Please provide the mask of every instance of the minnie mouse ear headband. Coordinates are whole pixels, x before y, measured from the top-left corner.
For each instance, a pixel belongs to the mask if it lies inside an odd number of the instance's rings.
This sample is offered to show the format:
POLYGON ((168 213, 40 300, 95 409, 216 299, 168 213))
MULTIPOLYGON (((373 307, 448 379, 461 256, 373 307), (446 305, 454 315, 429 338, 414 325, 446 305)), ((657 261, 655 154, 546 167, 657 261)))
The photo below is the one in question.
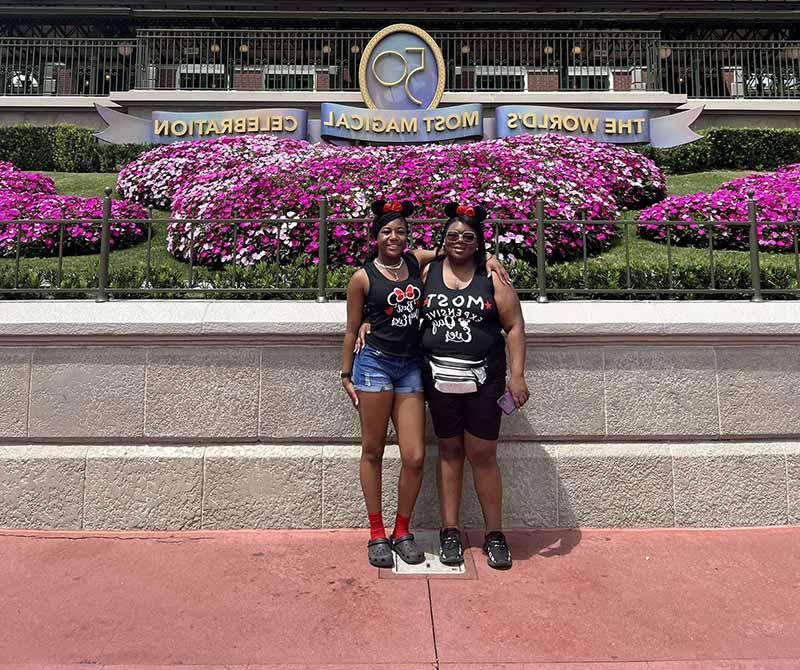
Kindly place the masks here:
POLYGON ((483 208, 479 206, 468 206, 452 202, 446 205, 444 209, 445 215, 450 219, 462 217, 474 220, 478 224, 487 218, 487 211, 483 208))
POLYGON ((413 213, 415 208, 414 204, 407 200, 401 201, 396 201, 378 200, 372 203, 371 208, 373 212, 377 217, 381 217, 385 215, 397 215, 392 218, 406 217, 413 213))
POLYGON ((415 205, 407 200, 399 201, 378 200, 372 203, 371 208, 375 216, 372 226, 372 237, 377 238, 378 231, 386 224, 398 218, 405 218, 411 215, 415 209, 415 205))

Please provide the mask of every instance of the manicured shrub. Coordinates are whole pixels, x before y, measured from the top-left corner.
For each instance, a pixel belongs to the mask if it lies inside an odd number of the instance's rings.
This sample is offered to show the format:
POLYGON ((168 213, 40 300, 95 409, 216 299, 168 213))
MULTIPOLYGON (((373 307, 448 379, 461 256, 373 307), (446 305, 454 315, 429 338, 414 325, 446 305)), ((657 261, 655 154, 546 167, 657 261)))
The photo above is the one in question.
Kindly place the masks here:
MULTIPOLYGON (((704 299, 708 300, 745 299, 752 295, 748 291, 752 284, 751 271, 748 254, 724 252, 715 253, 713 269, 707 255, 700 256, 674 258, 671 267, 666 257, 631 258, 630 267, 630 288, 653 290, 653 294, 641 292, 636 295, 636 300, 677 299, 704 299), (669 289, 685 290, 686 293, 666 294, 669 289), (666 291, 657 294, 656 289, 666 291)), ((547 289, 583 289, 582 293, 570 296, 581 299, 600 299, 619 300, 624 296, 611 291, 628 287, 628 271, 622 258, 606 258, 588 259, 585 275, 582 263, 570 263, 547 266, 547 289)), ((771 298, 796 299, 797 295, 787 292, 798 290, 798 285, 794 265, 789 258, 773 255, 762 257, 760 275, 762 289, 788 291, 781 294, 773 294, 771 298)), ((536 267, 520 263, 510 268, 515 288, 522 291, 522 300, 537 293, 536 267)), ((549 300, 565 300, 565 294, 548 293, 549 300)))
POLYGON ((90 129, 67 125, 59 125, 54 128, 54 143, 53 147, 55 170, 63 172, 93 172, 98 171, 99 161, 98 144, 90 129))
MULTIPOLYGON (((48 256, 58 254, 60 227, 58 223, 26 220, 70 220, 64 227, 63 254, 68 255, 95 253, 99 252, 103 201, 99 198, 84 198, 77 196, 43 195, 26 195, 18 197, 12 207, 5 196, 0 195, 0 256, 15 256, 18 239, 22 256, 48 256)), ((110 246, 112 250, 125 248, 142 240, 145 230, 142 224, 118 219, 146 219, 147 213, 139 204, 115 200, 112 204, 112 216, 110 246)))
POLYGON ((800 129, 736 128, 718 128, 709 133, 712 146, 712 163, 716 169, 736 169, 773 170, 781 166, 800 162, 800 129))
POLYGON ((43 127, 24 125, 0 127, 0 161, 9 161, 22 170, 62 171, 67 172, 115 172, 151 146, 134 144, 118 145, 97 142, 92 129, 65 124, 43 127))
POLYGON ((16 194, 22 194, 27 193, 34 194, 38 193, 43 194, 56 194, 55 184, 52 179, 44 175, 36 173, 31 173, 19 170, 12 163, 6 162, 0 162, 0 194, 4 192, 16 194))
POLYGON ((118 172, 124 168, 127 164, 134 160, 142 153, 152 148, 152 145, 134 144, 118 144, 98 143, 96 147, 98 156, 98 163, 95 171, 104 172, 118 172))
POLYGON ((757 228, 759 248, 766 251, 794 251, 794 232, 792 227, 778 224, 797 220, 800 207, 800 165, 790 165, 772 174, 748 176, 726 182, 714 193, 697 193, 684 196, 671 196, 642 211, 638 218, 645 222, 638 227, 639 236, 664 243, 668 237, 666 228, 650 221, 673 221, 681 223, 670 228, 670 243, 684 246, 708 246, 709 235, 713 235, 713 247, 723 249, 745 249, 749 247, 749 227, 730 225, 726 222, 745 222, 749 221, 748 198, 751 193, 757 206, 757 228), (723 222, 710 227, 704 222, 723 222))
POLYGON ((725 169, 740 170, 772 170, 784 165, 800 162, 800 129, 740 128, 715 128, 698 131, 705 138, 692 143, 669 149, 658 149, 651 147, 638 147, 637 151, 654 160, 659 167, 670 173, 679 174, 725 169))
POLYGON ((691 143, 670 149, 660 149, 648 146, 636 149, 653 160, 658 166, 667 172, 674 174, 701 172, 715 169, 713 161, 713 141, 708 135, 707 131, 699 131, 704 138, 691 143))
MULTIPOLYGON (((662 197, 665 187, 664 177, 650 160, 623 148, 583 139, 551 135, 538 137, 526 136, 460 145, 439 146, 339 147, 263 137, 228 138, 159 147, 142 155, 119 174, 118 190, 127 198, 158 207, 171 206, 175 219, 246 219, 234 229, 228 224, 194 224, 178 220, 169 226, 168 249, 179 258, 214 267, 236 260, 237 265, 252 265, 264 260, 290 260, 302 253, 316 254, 318 203, 324 193, 328 199, 330 217, 341 220, 331 228, 329 256, 333 266, 359 264, 368 250, 368 227, 357 220, 369 214, 369 203, 375 198, 410 199, 418 205, 415 218, 441 218, 443 205, 451 200, 485 205, 493 218, 526 219, 533 217, 536 199, 544 199, 546 216, 550 218, 600 220, 615 219, 621 207, 636 207, 662 197)), ((507 259, 533 258, 535 251, 535 226, 522 222, 501 228, 500 249, 507 259)), ((584 240, 578 225, 548 230, 545 248, 550 260, 564 260, 581 254, 584 240)), ((599 223, 586 226, 587 251, 593 254, 608 248, 616 233, 615 226, 599 223)), ((411 228, 414 243, 426 246, 434 244, 440 234, 437 226, 419 223, 411 228)), ((493 234, 487 223, 487 239, 493 234)))
MULTIPOLYGON (((63 234, 63 251, 65 255, 92 253, 99 251, 100 237, 100 220, 103 214, 103 199, 56 195, 53 181, 46 176, 16 170, 14 164, 0 162, 0 256, 15 256, 18 245, 22 256, 47 256, 59 253, 59 241, 63 234), (68 224, 62 226, 55 220, 69 220, 68 224)), ((112 202, 112 215, 116 220, 112 222, 110 243, 111 249, 120 249, 138 242, 144 234, 144 228, 141 224, 123 219, 141 220, 147 218, 147 212, 140 204, 120 200, 112 202)))
POLYGON ((0 127, 0 161, 7 161, 13 163, 19 170, 39 170, 50 171, 55 169, 55 164, 53 151, 54 141, 54 128, 25 125, 0 127))
MULTIPOLYGON (((637 299, 666 299, 667 294, 656 294, 655 289, 686 289, 686 294, 670 294, 670 299, 747 299, 750 295, 751 278, 748 256, 740 253, 721 252, 716 254, 713 272, 707 258, 676 258, 670 267, 666 259, 632 259, 630 270, 631 287, 655 290, 637 295, 637 299), (724 293, 711 291, 712 283, 715 289, 732 291, 724 293)), ((299 257, 291 264, 259 264, 248 267, 227 267, 219 273, 201 267, 194 269, 193 288, 209 289, 191 296, 222 300, 309 299, 309 293, 296 292, 288 289, 315 289, 317 285, 316 267, 307 258, 299 257), (219 294, 211 290, 220 289, 263 288, 265 293, 228 291, 219 294)), ((575 297, 586 299, 621 299, 620 294, 608 290, 626 288, 628 274, 623 260, 603 258, 588 260, 585 277, 581 262, 547 265, 547 289, 587 289, 575 297)), ((112 262, 108 285, 114 289, 152 289, 153 293, 146 295, 136 292, 114 292, 116 297, 165 299, 190 297, 186 270, 155 264, 148 274, 143 264, 132 266, 115 266, 112 262), (177 291, 159 292, 159 288, 187 288, 186 292, 177 291)), ((23 259, 18 284, 22 288, 63 288, 76 290, 60 294, 27 294, 14 296, 32 298, 42 297, 83 298, 94 294, 98 280, 96 267, 63 271, 59 286, 55 268, 28 267, 23 259)), ((762 258, 760 277, 762 289, 785 291, 770 298, 797 299, 789 291, 798 289, 794 266, 787 257, 773 255, 762 258)), ((522 292, 521 297, 526 300, 537 293, 536 267, 520 262, 509 267, 516 288, 522 292)), ((345 266, 328 274, 329 293, 340 297, 356 267, 345 266)), ((0 290, 14 287, 16 272, 13 264, 0 265, 0 290)), ((549 292, 551 302, 568 299, 564 294, 549 292)))

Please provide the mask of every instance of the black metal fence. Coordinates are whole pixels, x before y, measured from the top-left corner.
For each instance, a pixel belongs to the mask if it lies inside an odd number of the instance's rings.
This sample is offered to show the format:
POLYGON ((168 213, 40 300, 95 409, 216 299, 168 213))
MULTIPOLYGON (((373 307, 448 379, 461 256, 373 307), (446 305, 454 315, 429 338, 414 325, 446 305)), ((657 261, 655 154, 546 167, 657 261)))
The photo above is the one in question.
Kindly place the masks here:
POLYGON ((800 96, 800 41, 772 41, 706 42, 678 41, 661 43, 659 49, 661 65, 661 88, 672 93, 682 93, 691 98, 792 98, 800 96))
MULTIPOLYGON (((357 91, 360 59, 372 34, 366 31, 278 30, 243 31, 172 29, 142 30, 132 39, 0 38, 0 94, 8 96, 106 96, 114 92, 134 90, 357 91)), ((665 91, 695 98, 792 98, 800 95, 800 41, 662 41, 658 31, 455 31, 431 33, 441 48, 446 67, 447 92, 665 91)))
MULTIPOLYGON (((686 226, 686 222, 641 221, 636 220, 584 221, 546 219, 542 201, 537 203, 534 220, 492 220, 494 250, 498 250, 500 235, 506 225, 528 224, 536 231, 535 266, 525 266, 527 273, 517 290, 521 297, 545 302, 550 298, 715 298, 733 297, 761 301, 765 297, 800 297, 800 222, 762 222, 791 229, 792 248, 782 258, 791 260, 791 269, 782 272, 783 286, 771 281, 769 286, 762 287, 762 263, 767 256, 774 258, 779 255, 760 250, 756 203, 750 198, 748 222, 718 221, 696 224, 707 229, 707 262, 703 272, 709 281, 686 286, 674 279, 678 265, 674 258, 673 232, 676 226, 686 226), (598 261, 588 255, 586 226, 607 225, 621 227, 622 264, 619 273, 602 285, 590 278, 590 267, 598 261), (631 246, 635 238, 635 228, 643 224, 655 224, 665 230, 666 281, 661 281, 648 269, 645 277, 635 277, 631 246), (719 254, 731 254, 715 245, 715 230, 720 226, 747 229, 749 267, 732 283, 718 281, 717 267, 719 254), (573 279, 567 286, 558 284, 566 264, 548 262, 545 251, 546 234, 554 226, 577 226, 583 231, 582 258, 572 261, 573 279)), ((80 286, 62 286, 65 228, 76 223, 72 220, 27 222, 17 220, 17 230, 14 258, 1 259, 3 283, 0 287, 0 297, 82 297, 104 302, 112 298, 192 297, 215 298, 233 295, 237 297, 308 297, 323 301, 344 294, 344 282, 334 286, 329 282, 328 233, 331 226, 343 223, 368 226, 368 220, 342 220, 329 218, 327 200, 321 200, 319 219, 271 219, 260 222, 266 226, 305 223, 319 226, 319 249, 315 264, 304 267, 306 285, 248 286, 245 275, 249 267, 235 262, 228 264, 226 286, 218 286, 197 280, 198 264, 194 256, 192 239, 184 277, 173 278, 173 285, 155 284, 152 280, 155 269, 152 259, 154 226, 168 224, 170 220, 125 221, 139 224, 147 229, 143 279, 138 285, 110 281, 111 235, 111 197, 109 188, 105 195, 103 220, 93 222, 100 227, 100 253, 86 258, 96 265, 96 283, 80 286), (59 231, 55 272, 45 286, 22 281, 22 225, 26 223, 56 224, 59 231), (308 282, 309 272, 313 273, 313 282, 308 282)), ((217 220, 179 221, 200 226, 224 226, 230 232, 232 248, 236 249, 243 224, 253 225, 254 220, 217 220)), ((420 220, 416 222, 441 224, 443 220, 420 220)))
POLYGON ((112 39, 52 39, 30 38, 0 38, 0 94, 7 96, 107 96, 113 92, 131 90, 134 86, 136 71, 136 40, 112 39))
MULTIPOLYGON (((362 31, 219 31, 175 29, 171 30, 143 30, 138 33, 139 73, 136 87, 143 89, 310 90, 357 91, 360 59, 373 33, 362 31)), ((441 50, 446 66, 446 91, 482 91, 657 90, 661 83, 658 71, 659 33, 654 31, 633 32, 607 31, 453 31, 431 33, 441 50)))

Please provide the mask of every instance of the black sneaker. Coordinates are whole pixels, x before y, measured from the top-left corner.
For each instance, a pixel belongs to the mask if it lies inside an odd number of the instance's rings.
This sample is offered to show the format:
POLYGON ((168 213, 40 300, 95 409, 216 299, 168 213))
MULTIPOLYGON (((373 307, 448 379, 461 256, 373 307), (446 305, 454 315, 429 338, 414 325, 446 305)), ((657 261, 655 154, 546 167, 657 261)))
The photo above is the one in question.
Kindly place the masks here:
POLYGON ((486 535, 483 546, 483 550, 487 557, 487 562, 490 567, 497 569, 508 569, 512 567, 512 560, 510 550, 507 543, 505 535, 499 531, 492 531, 486 535))
POLYGON ((440 530, 440 560, 443 565, 459 565, 464 562, 462 541, 460 532, 458 528, 444 528, 440 530))

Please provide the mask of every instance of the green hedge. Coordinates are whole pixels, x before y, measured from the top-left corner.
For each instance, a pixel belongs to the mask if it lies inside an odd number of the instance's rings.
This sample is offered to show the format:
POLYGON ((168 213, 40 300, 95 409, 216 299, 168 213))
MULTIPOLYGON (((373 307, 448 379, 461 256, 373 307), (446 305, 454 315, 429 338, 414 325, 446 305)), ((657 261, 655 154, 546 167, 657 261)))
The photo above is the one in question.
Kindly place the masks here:
MULTIPOLYGON (((718 254, 715 263, 714 283, 717 289, 732 289, 734 293, 718 294, 706 290, 711 284, 711 272, 707 262, 696 259, 676 259, 671 270, 665 260, 647 262, 637 259, 631 261, 631 285, 635 288, 669 288, 673 288, 691 290, 686 294, 672 296, 676 299, 749 299, 750 269, 747 253, 718 254)), ((254 267, 229 269, 217 272, 198 267, 193 275, 195 287, 232 289, 241 288, 296 288, 317 289, 317 271, 315 266, 298 262, 288 266, 262 264, 254 267)), ((626 269, 623 261, 589 259, 585 279, 582 263, 570 263, 551 266, 547 269, 547 289, 564 288, 580 289, 588 287, 589 292, 570 296, 585 299, 624 299, 625 295, 610 293, 605 289, 626 288, 626 269)), ((92 297, 97 283, 97 268, 86 267, 81 271, 64 271, 60 287, 76 290, 67 294, 4 294, 2 290, 14 287, 15 269, 12 263, 0 265, 0 299, 48 297, 71 298, 92 297)), ((798 285, 792 258, 762 255, 761 274, 762 289, 798 290, 798 285)), ((152 289, 188 287, 187 269, 158 265, 150 269, 149 281, 152 289)), ((138 288, 145 285, 145 264, 115 268, 112 260, 109 285, 113 288, 138 288)), ((27 267, 23 259, 18 285, 24 289, 56 286, 55 268, 27 267)), ((201 296, 210 299, 313 299, 314 293, 249 293, 232 291, 224 294, 205 293, 201 296)), ((522 299, 530 299, 537 286, 535 266, 519 263, 509 269, 516 288, 525 291, 522 299)), ((328 282, 332 297, 343 298, 343 291, 356 268, 339 268, 329 273, 328 282)), ((157 292, 149 296, 132 293, 116 295, 131 298, 189 298, 188 292, 157 292)), ((665 294, 642 293, 634 299, 667 299, 665 294)), ((786 293, 767 296, 771 299, 798 298, 797 294, 786 293)), ((567 296, 551 293, 550 300, 565 300, 567 296)))
MULTIPOLYGON (((715 253, 713 278, 708 260, 688 257, 674 259, 671 268, 666 259, 630 259, 630 286, 634 289, 676 289, 692 291, 682 295, 674 294, 674 299, 736 299, 749 298, 749 293, 737 292, 741 289, 751 289, 751 280, 749 255, 745 253, 715 253), (707 290, 713 284, 714 288, 734 291, 731 293, 714 293, 707 290)), ((588 289, 587 293, 577 294, 573 297, 588 299, 626 299, 624 294, 604 292, 603 289, 626 289, 628 279, 624 259, 588 259, 585 275, 582 263, 568 263, 547 267, 547 289, 588 289)), ((797 290, 799 287, 792 256, 760 254, 761 289, 797 290)), ((537 285, 535 267, 520 264, 512 270, 516 287, 522 289, 535 289, 537 285)), ((667 298, 667 294, 639 293, 634 298, 638 300, 667 298)), ((556 293, 548 296, 551 300, 565 299, 556 293)), ((788 298, 790 294, 768 296, 772 298, 788 298)))
MULTIPOLYGON (((696 142, 671 149, 659 149, 647 146, 638 147, 639 151, 651 158, 663 169, 671 173, 680 174, 722 169, 745 170, 771 170, 783 165, 800 162, 800 129, 738 128, 716 128, 699 131, 705 138, 696 142)), ((96 142, 91 129, 68 125, 61 125, 44 127, 21 125, 0 127, 0 159, 12 162, 21 169, 32 170, 74 172, 116 172, 150 146, 146 145, 115 145, 96 142)))
POLYGON ((0 127, 0 161, 10 161, 22 170, 74 172, 117 172, 150 146, 146 145, 129 144, 119 145, 101 143, 96 140, 91 129, 65 124, 45 127, 24 125, 0 127))
POLYGON ((663 169, 674 174, 679 174, 723 169, 742 170, 773 170, 784 165, 800 162, 800 129, 740 128, 715 128, 698 131, 704 138, 693 143, 670 149, 658 149, 651 147, 640 147, 639 151, 651 158, 663 169))
POLYGON ((0 127, 0 161, 8 161, 13 163, 19 168, 25 170, 34 170, 51 171, 55 169, 54 154, 54 146, 55 134, 54 127, 38 127, 22 125, 0 127))

